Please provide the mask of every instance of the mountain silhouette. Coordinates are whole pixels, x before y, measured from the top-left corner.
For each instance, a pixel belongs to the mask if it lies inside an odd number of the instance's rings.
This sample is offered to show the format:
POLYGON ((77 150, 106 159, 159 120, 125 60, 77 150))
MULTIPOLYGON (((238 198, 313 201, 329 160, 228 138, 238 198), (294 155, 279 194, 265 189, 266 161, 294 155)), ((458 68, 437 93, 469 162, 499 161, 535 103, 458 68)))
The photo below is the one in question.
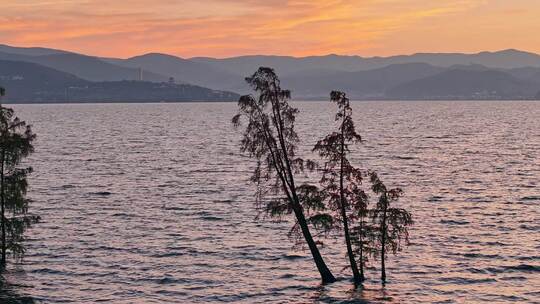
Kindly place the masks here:
POLYGON ((71 52, 55 49, 39 47, 16 47, 3 44, 0 44, 0 52, 14 54, 18 55, 33 56, 40 56, 45 55, 60 54, 71 53, 71 52))
POLYGON ((0 60, 5 60, 34 63, 76 76, 82 80, 94 82, 139 80, 142 72, 143 80, 156 83, 176 83, 244 94, 251 92, 243 79, 262 65, 274 68, 282 80, 282 86, 291 89, 295 99, 326 99, 331 90, 345 90, 352 99, 421 99, 432 98, 469 99, 484 98, 525 99, 534 98, 540 85, 540 55, 512 49, 494 52, 482 52, 474 54, 448 53, 422 53, 385 57, 370 57, 333 55, 303 57, 258 55, 223 58, 196 57, 187 59, 166 54, 150 53, 125 59, 117 58, 102 58, 49 48, 24 48, 0 45, 0 60))
MULTIPOLYGON (((73 74, 81 78, 92 81, 107 81, 130 80, 139 80, 139 69, 120 66, 108 63, 96 57, 89 56, 72 53, 58 53, 34 56, 0 52, 0 60, 4 60, 21 61, 35 63, 69 73, 73 74)), ((168 80, 169 78, 146 70, 143 74, 145 80, 159 82, 168 80)))
POLYGON ((407 64, 396 64, 377 69, 372 70, 352 72, 330 71, 325 70, 321 71, 305 71, 286 76, 282 80, 283 84, 292 89, 294 96, 300 96, 303 98, 325 98, 331 90, 339 90, 347 92, 350 97, 359 99, 380 98, 384 98, 386 91, 395 86, 402 83, 429 76, 434 75, 445 70, 444 68, 434 66, 424 63, 409 63, 407 64))
POLYGON ((106 61, 125 67, 139 68, 169 77, 173 77, 177 82, 186 83, 219 89, 229 89, 243 82, 243 78, 240 74, 234 73, 230 73, 224 70, 196 62, 169 55, 156 53, 151 53, 143 55, 125 59, 106 59, 106 61))
POLYGON ((388 91, 387 97, 399 99, 530 99, 534 97, 538 90, 539 84, 537 83, 519 79, 505 72, 492 70, 481 71, 477 70, 451 69, 435 75, 401 84, 388 91))
POLYGON ((260 66, 269 66, 275 68, 278 73, 285 75, 315 68, 327 70, 348 71, 355 71, 377 69, 393 64, 416 63, 425 63, 436 66, 445 67, 456 65, 464 65, 477 64, 492 68, 501 68, 505 69, 525 67, 540 67, 540 55, 511 49, 495 52, 483 52, 475 54, 445 53, 419 53, 411 55, 404 55, 385 57, 340 56, 334 55, 301 57, 301 58, 286 56, 244 56, 221 59, 198 57, 190 59, 194 61, 204 63, 232 72, 239 72, 245 75, 260 66))
POLYGON ((2 102, 16 102, 21 103, 46 102, 153 102, 162 101, 166 102, 181 101, 235 101, 240 96, 231 92, 219 91, 187 84, 161 83, 141 81, 130 81, 126 80, 118 81, 94 82, 82 79, 74 75, 29 62, 0 60, 0 86, 6 88, 6 94, 2 102))

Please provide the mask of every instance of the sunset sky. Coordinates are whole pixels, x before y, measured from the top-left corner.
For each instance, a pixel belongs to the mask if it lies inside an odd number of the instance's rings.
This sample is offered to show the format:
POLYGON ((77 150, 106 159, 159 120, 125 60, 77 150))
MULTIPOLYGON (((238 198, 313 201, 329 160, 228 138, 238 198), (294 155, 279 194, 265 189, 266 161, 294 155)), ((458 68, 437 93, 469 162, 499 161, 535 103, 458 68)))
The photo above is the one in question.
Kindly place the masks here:
POLYGON ((125 1, 103 0, 0 0, 0 43, 18 46, 40 46, 64 49, 82 53, 103 56, 126 57, 149 52, 168 53, 183 57, 203 56, 224 57, 252 54, 267 54, 300 56, 329 54, 330 53, 365 56, 407 54, 418 52, 466 52, 491 51, 512 48, 540 53, 540 0, 532 0, 305 0, 133 0, 125 1))

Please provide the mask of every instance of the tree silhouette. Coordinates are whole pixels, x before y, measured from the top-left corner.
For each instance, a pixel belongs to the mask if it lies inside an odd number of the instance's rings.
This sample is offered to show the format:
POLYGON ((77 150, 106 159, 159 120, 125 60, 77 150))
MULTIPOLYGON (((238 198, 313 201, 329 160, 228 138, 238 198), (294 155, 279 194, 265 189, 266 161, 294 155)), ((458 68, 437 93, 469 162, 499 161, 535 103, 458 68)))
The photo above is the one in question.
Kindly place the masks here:
MULTIPOLYGON (((0 197, 1 213, 0 215, 2 239, 1 256, 0 265, 6 265, 6 254, 8 249, 15 258, 23 257, 24 251, 24 247, 22 243, 24 239, 24 231, 32 224, 40 219, 36 216, 28 215, 28 207, 29 201, 26 197, 26 191, 28 186, 27 179, 27 175, 33 171, 31 167, 23 168, 19 168, 21 161, 34 151, 32 143, 35 138, 30 126, 16 117, 13 110, 3 107, 0 103, 0 197)), ((1 93, 5 93, 1 89, 1 93)))
POLYGON ((261 66, 252 76, 246 78, 247 82, 259 96, 246 95, 239 98, 239 113, 233 117, 232 121, 235 126, 239 127, 242 119, 247 121, 241 142, 241 151, 256 159, 257 164, 251 179, 258 185, 255 198, 260 210, 271 216, 279 218, 284 215, 293 213, 296 220, 290 234, 301 234, 308 246, 321 277, 323 283, 335 282, 335 278, 324 261, 310 230, 310 224, 318 227, 331 225, 332 217, 319 211, 324 211, 323 198, 316 186, 307 184, 297 186, 294 175, 314 167, 314 163, 297 157, 296 152, 299 139, 295 129, 295 121, 298 110, 289 105, 290 91, 281 89, 279 80, 273 69, 261 66))
POLYGON ((353 205, 351 213, 351 238, 356 258, 360 266, 360 273, 363 280, 364 278, 364 268, 370 257, 376 254, 376 241, 378 232, 377 227, 369 222, 369 216, 372 210, 368 209, 368 196, 364 191, 362 198, 357 200, 358 203, 353 205))
POLYGON ((317 142, 313 150, 319 154, 325 160, 321 182, 327 195, 329 209, 333 210, 336 214, 337 222, 341 223, 343 228, 348 257, 354 280, 356 285, 360 284, 365 278, 363 269, 364 261, 362 252, 360 255, 360 271, 358 267, 353 249, 349 220, 357 220, 359 212, 364 212, 367 207, 367 196, 361 188, 362 176, 362 171, 351 164, 348 158, 350 144, 361 142, 361 136, 356 132, 352 116, 352 111, 349 100, 344 92, 334 91, 330 93, 331 101, 337 103, 338 109, 334 119, 340 124, 338 130, 329 134, 323 139, 317 142), (356 210, 359 211, 351 214, 350 210, 356 210))
POLYGON ((373 222, 377 225, 378 229, 377 239, 380 250, 379 254, 381 259, 381 281, 386 282, 385 259, 389 248, 394 255, 402 249, 402 242, 407 246, 409 241, 408 237, 409 235, 408 229, 413 223, 412 217, 410 213, 404 209, 393 207, 392 204, 398 201, 404 192, 399 188, 388 189, 375 172, 370 172, 370 178, 373 192, 379 195, 376 207, 373 211, 373 222))

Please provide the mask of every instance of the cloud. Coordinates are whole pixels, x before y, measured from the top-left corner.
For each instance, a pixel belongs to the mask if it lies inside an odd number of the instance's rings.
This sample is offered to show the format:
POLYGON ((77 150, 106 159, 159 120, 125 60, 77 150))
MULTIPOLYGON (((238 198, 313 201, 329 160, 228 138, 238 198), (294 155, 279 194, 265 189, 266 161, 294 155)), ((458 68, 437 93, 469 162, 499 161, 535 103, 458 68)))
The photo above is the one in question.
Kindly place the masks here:
POLYGON ((186 57, 203 55, 223 57, 244 54, 268 54, 299 55, 338 53, 349 54, 382 49, 389 43, 386 39, 400 33, 422 30, 417 25, 428 20, 432 21, 469 12, 487 4, 488 0, 440 0, 427 2, 418 0, 403 1, 399 0, 270 0, 265 1, 251 0, 143 0, 121 1, 99 0, 46 1, 30 0, 5 4, 0 14, 0 38, 2 42, 25 46, 40 45, 66 49, 105 56, 129 56, 152 51, 166 52, 186 57))

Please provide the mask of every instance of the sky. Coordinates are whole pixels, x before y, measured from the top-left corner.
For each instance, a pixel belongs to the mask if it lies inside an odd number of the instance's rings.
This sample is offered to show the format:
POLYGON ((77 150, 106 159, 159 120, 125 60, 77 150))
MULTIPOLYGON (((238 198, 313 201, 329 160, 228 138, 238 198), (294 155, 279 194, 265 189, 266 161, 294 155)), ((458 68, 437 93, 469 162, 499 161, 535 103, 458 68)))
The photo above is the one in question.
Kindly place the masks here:
POLYGON ((474 53, 482 51, 493 51, 511 48, 540 53, 540 0, 286 0, 18 0, 0 0, 0 43, 18 46, 38 46, 62 49, 92 55, 124 58, 151 52, 166 53, 186 58, 199 56, 226 57, 257 54, 302 56, 334 54, 369 56, 385 56, 423 52, 459 52, 474 53))

